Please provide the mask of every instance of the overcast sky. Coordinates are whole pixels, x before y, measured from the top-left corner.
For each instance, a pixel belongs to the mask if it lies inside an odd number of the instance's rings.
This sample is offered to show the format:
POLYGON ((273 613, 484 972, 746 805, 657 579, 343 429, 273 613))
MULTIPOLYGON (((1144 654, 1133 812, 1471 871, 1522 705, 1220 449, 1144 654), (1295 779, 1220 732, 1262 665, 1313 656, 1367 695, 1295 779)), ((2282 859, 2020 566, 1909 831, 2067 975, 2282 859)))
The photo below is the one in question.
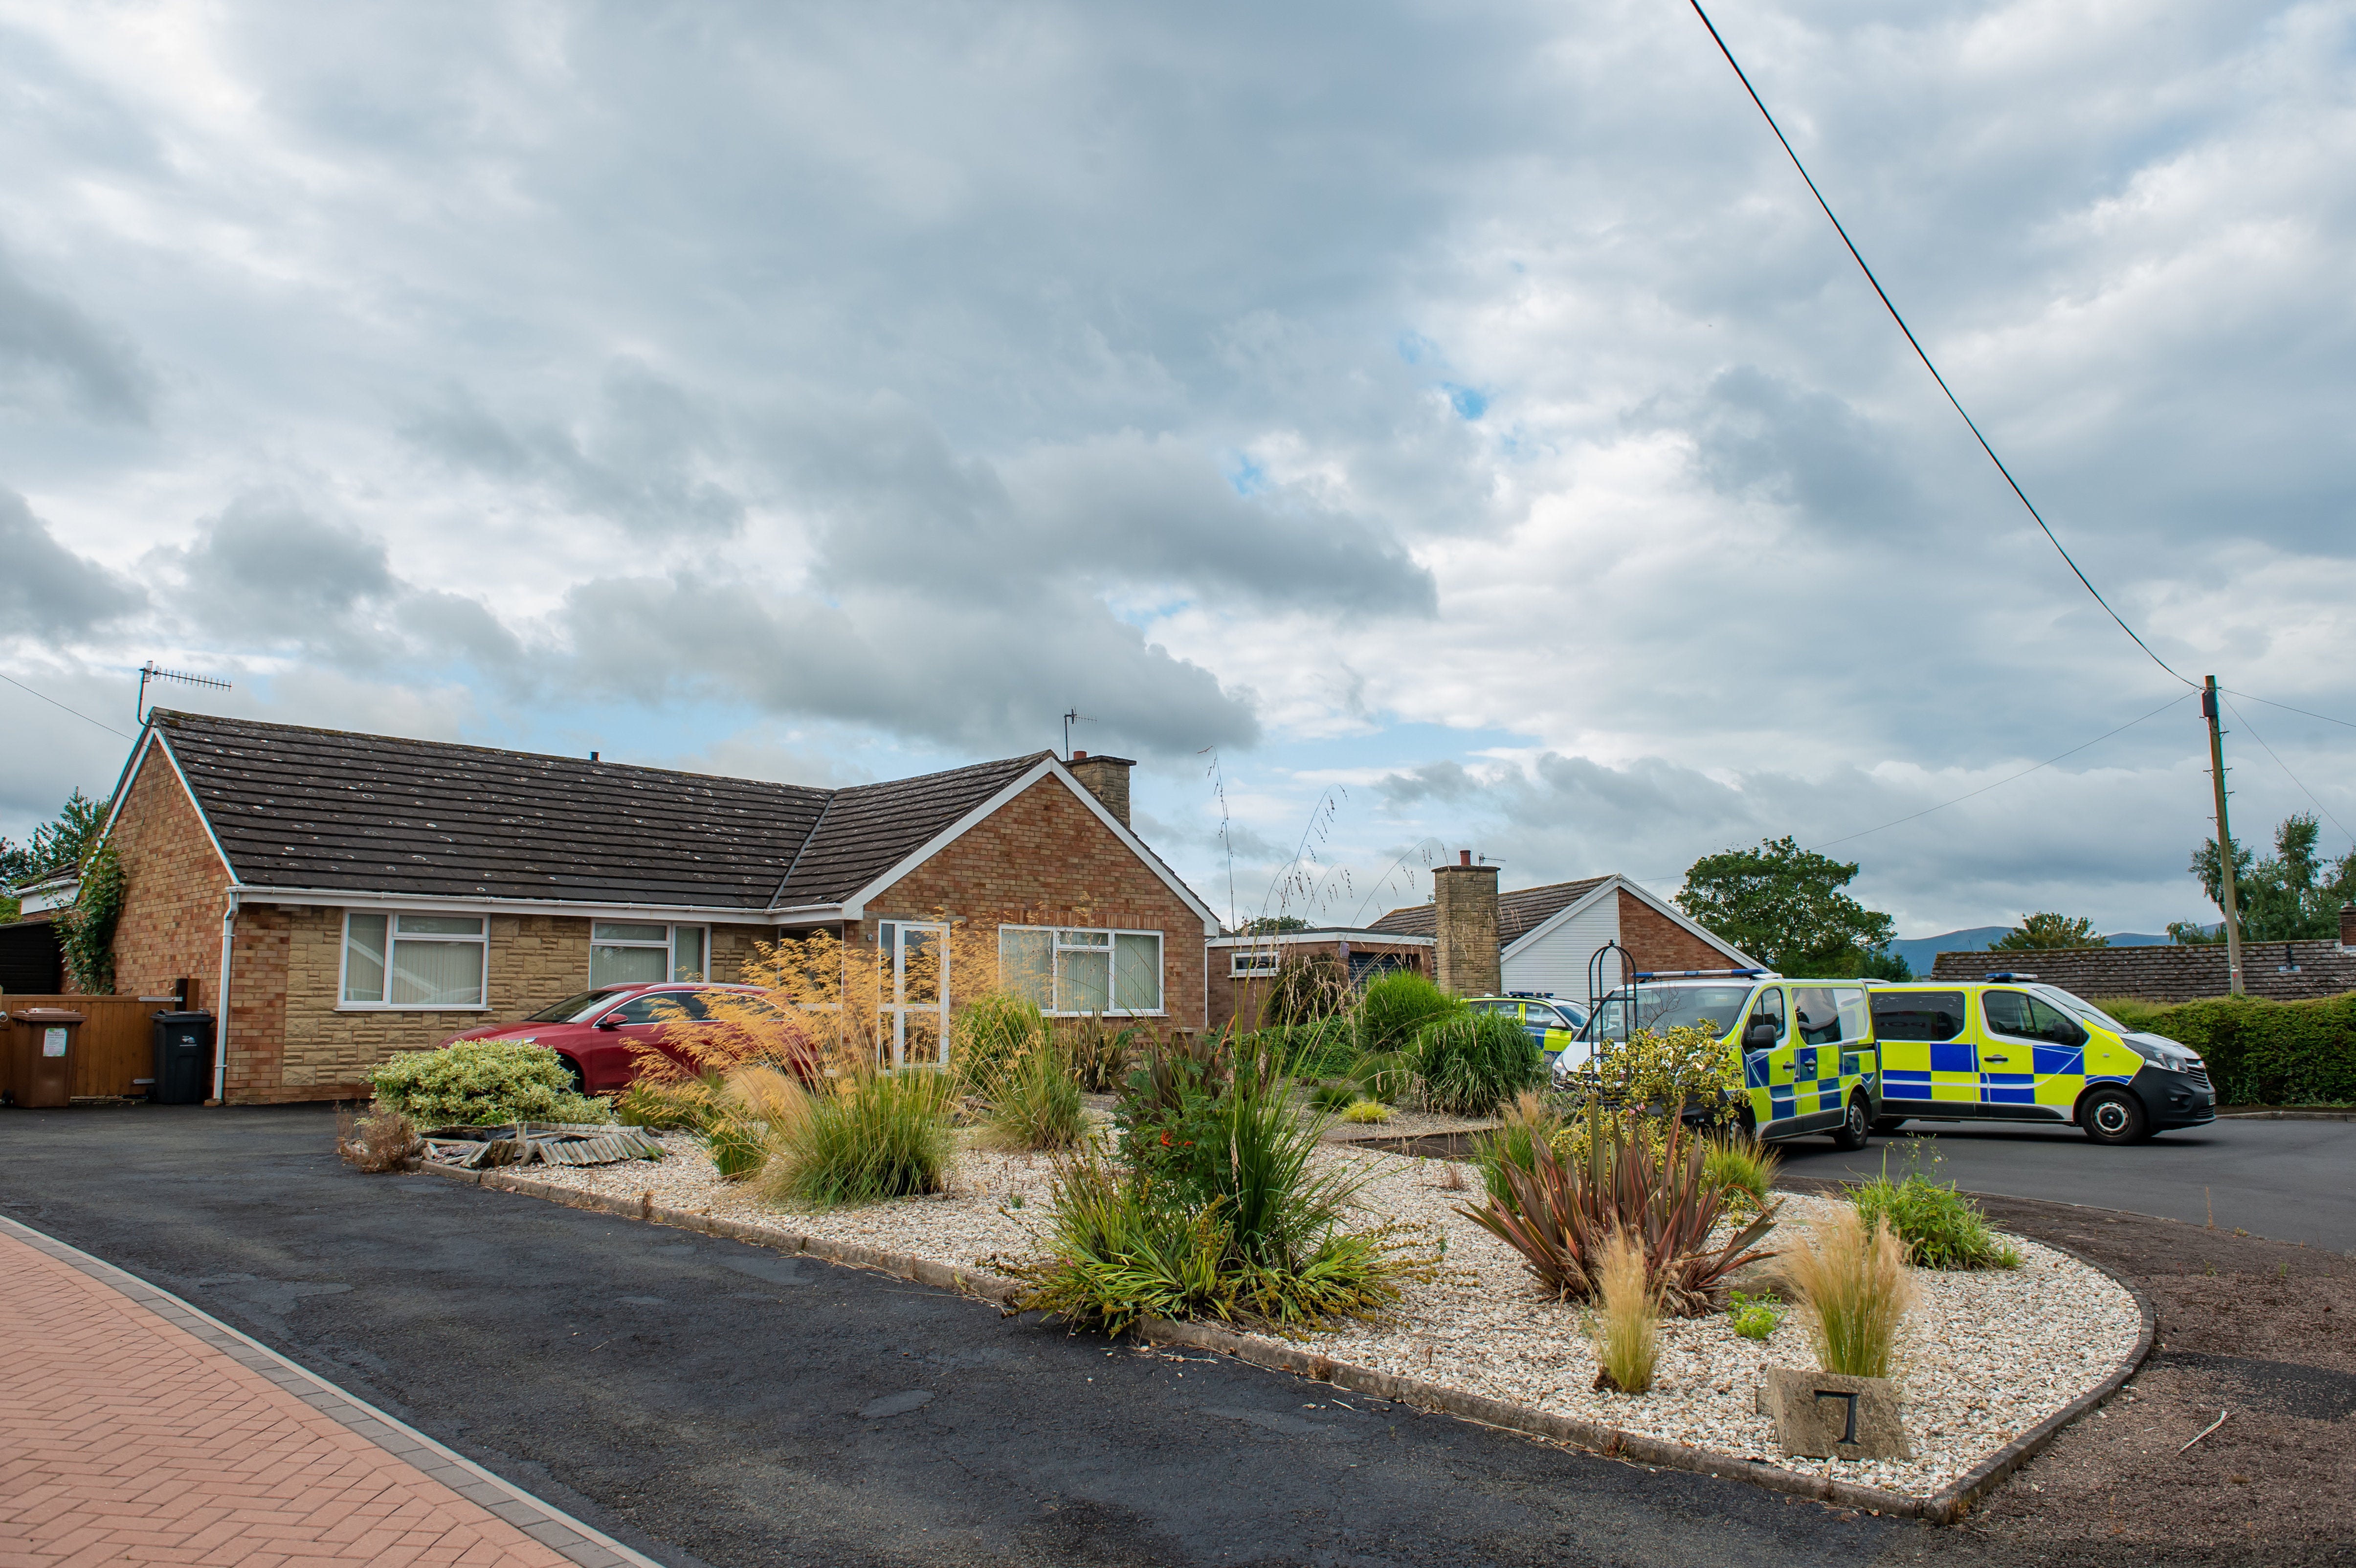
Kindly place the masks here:
MULTIPOLYGON (((1468 848, 1505 863, 1506 887, 1618 869, 1669 892, 1697 855, 1783 833, 1863 863, 1857 891, 1915 936, 2053 907, 2121 931, 2208 914, 2184 861, 2209 829, 2205 737, 2193 699, 1961 805, 1864 834, 2081 746, 2185 694, 2079 588, 1914 359, 1681 0, 1297 5, 0 5, 0 673, 127 733, 143 659, 234 680, 233 694, 164 688, 167 703, 297 721, 827 784, 891 776, 1061 743, 1135 756, 1140 827, 1217 907, 1364 921, 1427 886, 1392 869, 1468 848), (1305 840, 1317 891, 1269 891, 1305 840)), ((2171 665, 2274 702, 2356 720, 2356 3, 1721 0, 1713 16, 1928 348, 2088 573, 2171 665)), ((2244 837, 2319 798, 2329 852, 2350 848, 2356 731, 2239 699, 2228 746, 2244 837)), ((19 838, 73 787, 109 788, 126 741, 1 686, 0 831, 19 838)))

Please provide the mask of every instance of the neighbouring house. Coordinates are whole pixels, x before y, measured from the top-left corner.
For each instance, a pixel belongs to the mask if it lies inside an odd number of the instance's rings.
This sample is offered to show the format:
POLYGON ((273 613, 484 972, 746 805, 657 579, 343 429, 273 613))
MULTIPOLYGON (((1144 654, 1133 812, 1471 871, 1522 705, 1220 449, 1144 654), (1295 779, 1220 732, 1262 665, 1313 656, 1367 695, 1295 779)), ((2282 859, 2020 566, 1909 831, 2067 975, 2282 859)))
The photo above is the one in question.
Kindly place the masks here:
POLYGON ((59 937, 54 921, 59 911, 72 906, 78 892, 78 872, 70 869, 27 880, 8 890, 19 901, 19 918, 0 926, 0 994, 54 994, 65 985, 59 937))
POLYGON ((1590 974, 1608 991, 1622 979, 1618 944, 1639 972, 1761 967, 1760 963, 1633 881, 1615 874, 1499 893, 1497 866, 1476 864, 1466 850, 1457 865, 1434 867, 1432 901, 1391 911, 1373 924, 1376 933, 1427 938, 1434 943, 1434 979, 1463 996, 1505 991, 1547 994, 1583 1002, 1590 996, 1590 974))
MULTIPOLYGON (((888 975, 944 944, 949 921, 995 927, 1006 969, 1054 1015, 1104 1013, 1199 1029, 1207 1003, 1205 940, 1221 930, 1211 912, 1130 827, 1127 759, 1037 753, 886 783, 828 789, 157 709, 134 747, 105 830, 122 862, 126 890, 113 945, 119 993, 191 993, 222 1018, 216 1093, 232 1104, 347 1097, 389 1052, 429 1047, 457 1031, 524 1014, 599 984, 676 977, 734 980, 756 943, 826 931, 877 950, 888 975)), ((892 1034, 913 1060, 938 1054, 958 976, 945 992, 896 991, 884 1000, 892 1034)))
MULTIPOLYGON (((1996 971, 2029 974, 2086 999, 2126 997, 2163 1004, 2228 995, 2231 989, 2227 946, 2222 943, 1938 953, 1927 979, 1976 981, 1996 971)), ((2244 984, 2248 996, 2280 1001, 2317 999, 2356 990, 2356 904, 2340 911, 2340 939, 2244 944, 2244 984)))
POLYGON ((1213 937, 1207 944, 1209 977, 1208 1026, 1215 1032, 1239 1019, 1243 1029, 1258 1028, 1277 972, 1289 960, 1319 958, 1332 960, 1353 985, 1361 986, 1377 974, 1402 968, 1431 975, 1434 939, 1428 935, 1406 935, 1368 928, 1320 927, 1288 932, 1213 937))

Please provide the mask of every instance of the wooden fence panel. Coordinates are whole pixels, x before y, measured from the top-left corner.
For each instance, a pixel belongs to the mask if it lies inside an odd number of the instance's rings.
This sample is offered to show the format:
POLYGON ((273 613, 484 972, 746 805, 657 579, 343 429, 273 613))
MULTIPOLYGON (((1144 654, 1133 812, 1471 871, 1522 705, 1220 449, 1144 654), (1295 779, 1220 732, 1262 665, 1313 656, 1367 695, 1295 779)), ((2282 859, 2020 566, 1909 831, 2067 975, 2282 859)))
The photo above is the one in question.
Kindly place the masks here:
MULTIPOLYGON (((28 1008, 61 1008, 83 1013, 86 1021, 80 1026, 70 1066, 70 1094, 73 1097, 126 1096, 144 1099, 148 1085, 134 1082, 153 1076, 153 1013, 174 1008, 172 1001, 144 1000, 135 997, 42 996, 11 993, 0 996, 0 1007, 11 1014, 28 1008)), ((0 1052, 0 1086, 13 1090, 11 1051, 0 1052)))

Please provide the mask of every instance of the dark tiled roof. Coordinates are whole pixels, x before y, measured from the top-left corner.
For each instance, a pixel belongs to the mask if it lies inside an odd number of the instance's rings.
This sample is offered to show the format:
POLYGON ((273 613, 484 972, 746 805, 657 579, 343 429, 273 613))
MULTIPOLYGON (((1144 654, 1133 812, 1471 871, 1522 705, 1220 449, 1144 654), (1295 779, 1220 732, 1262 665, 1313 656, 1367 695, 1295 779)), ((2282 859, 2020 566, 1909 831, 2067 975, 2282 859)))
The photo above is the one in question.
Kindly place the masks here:
MULTIPOLYGON (((1928 979, 1979 981, 1991 972, 2012 971, 2036 975, 2042 981, 2090 1000, 2120 996, 2166 1004, 2228 994, 2230 986, 2227 947, 2221 944, 1939 953, 1928 979)), ((2327 940, 2244 944, 2244 989, 2252 996, 2283 1001, 2324 997, 2356 989, 2356 952, 2327 940), (2297 973, 2282 972, 2294 965, 2297 973)))
POLYGON ((905 780, 834 790, 822 823, 777 892, 779 907, 839 901, 873 880, 1048 756, 1044 752, 905 780))
POLYGON ((986 763, 921 778, 835 791, 543 755, 158 710, 154 716, 241 882, 253 886, 480 898, 512 898, 766 911, 784 889, 787 902, 831 902, 873 879, 1036 763, 1036 757, 986 763))
MULTIPOLYGON (((1585 896, 1610 879, 1608 875, 1501 893, 1499 900, 1499 935, 1501 948, 1512 944, 1531 930, 1585 896)), ((1436 904, 1429 902, 1393 910, 1374 923, 1374 930, 1430 937, 1436 934, 1436 904)))

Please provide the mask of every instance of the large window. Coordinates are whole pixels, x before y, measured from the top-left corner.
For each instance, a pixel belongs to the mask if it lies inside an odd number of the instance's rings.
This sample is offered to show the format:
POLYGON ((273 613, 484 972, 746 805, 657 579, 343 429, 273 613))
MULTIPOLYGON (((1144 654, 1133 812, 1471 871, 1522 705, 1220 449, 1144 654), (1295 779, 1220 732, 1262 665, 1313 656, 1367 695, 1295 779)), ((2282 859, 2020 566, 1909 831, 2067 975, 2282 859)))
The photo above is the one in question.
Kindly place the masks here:
POLYGON ((1157 1014, 1162 1011, 1162 937, 1159 932, 1001 926, 1000 956, 1002 984, 1053 1014, 1157 1014))
POLYGON ((593 923, 590 977, 592 987, 707 979, 708 928, 703 926, 600 921, 593 923))
POLYGON ((341 1005, 345 1007, 430 1009, 471 1009, 485 1006, 486 923, 484 917, 349 912, 345 923, 341 1005))

